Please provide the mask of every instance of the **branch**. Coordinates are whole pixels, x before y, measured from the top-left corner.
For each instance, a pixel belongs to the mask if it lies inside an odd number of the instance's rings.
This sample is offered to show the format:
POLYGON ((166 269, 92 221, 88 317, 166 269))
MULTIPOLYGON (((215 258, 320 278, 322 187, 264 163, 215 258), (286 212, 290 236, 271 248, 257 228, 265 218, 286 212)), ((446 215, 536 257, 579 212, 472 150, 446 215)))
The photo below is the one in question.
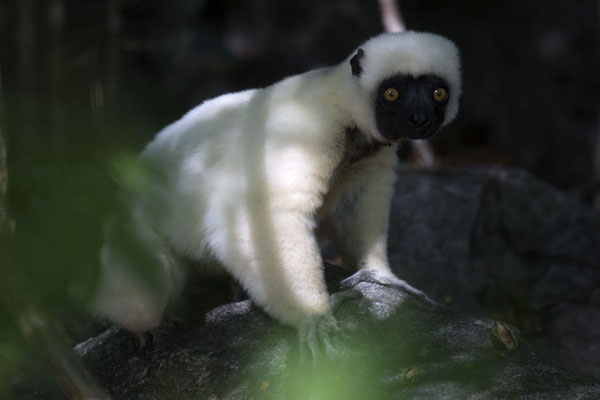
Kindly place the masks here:
MULTIPOLYGON (((0 97, 0 231, 1 231, 5 228, 11 229, 12 225, 9 219, 7 200, 8 186, 7 159, 6 142, 3 135, 2 126, 4 116, 4 112, 2 98, 0 97)), ((1 96, 2 92, 1 65, 0 68, 0 96, 1 96)))
POLYGON ((406 25, 402 17, 400 9, 395 0, 378 0, 380 8, 381 16, 385 32, 402 32, 406 31, 406 25))

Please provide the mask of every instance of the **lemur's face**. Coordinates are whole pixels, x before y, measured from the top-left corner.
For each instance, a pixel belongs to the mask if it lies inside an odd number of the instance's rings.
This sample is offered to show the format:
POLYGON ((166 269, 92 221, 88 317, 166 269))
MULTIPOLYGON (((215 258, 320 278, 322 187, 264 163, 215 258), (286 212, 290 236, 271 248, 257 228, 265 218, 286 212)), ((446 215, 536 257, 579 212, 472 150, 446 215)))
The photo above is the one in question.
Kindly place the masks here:
POLYGON ((376 123, 379 133, 388 140, 396 140, 404 137, 412 139, 425 139, 431 137, 441 126, 444 120, 445 112, 449 97, 449 86, 445 80, 433 75, 424 75, 416 77, 400 74, 387 79, 381 83, 376 94, 376 123))

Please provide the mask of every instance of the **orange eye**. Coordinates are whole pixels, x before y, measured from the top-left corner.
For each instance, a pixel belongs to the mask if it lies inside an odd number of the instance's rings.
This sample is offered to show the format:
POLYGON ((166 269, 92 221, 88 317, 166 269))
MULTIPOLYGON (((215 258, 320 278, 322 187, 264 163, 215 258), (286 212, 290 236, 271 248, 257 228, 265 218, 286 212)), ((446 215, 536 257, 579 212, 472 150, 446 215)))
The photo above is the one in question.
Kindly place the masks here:
POLYGON ((391 102, 393 102, 397 100, 399 96, 399 93, 397 89, 393 88, 388 88, 384 90, 383 95, 386 101, 391 102))
POLYGON ((444 102, 448 97, 448 93, 446 89, 441 87, 436 89, 435 89, 433 93, 433 97, 436 102, 444 102))

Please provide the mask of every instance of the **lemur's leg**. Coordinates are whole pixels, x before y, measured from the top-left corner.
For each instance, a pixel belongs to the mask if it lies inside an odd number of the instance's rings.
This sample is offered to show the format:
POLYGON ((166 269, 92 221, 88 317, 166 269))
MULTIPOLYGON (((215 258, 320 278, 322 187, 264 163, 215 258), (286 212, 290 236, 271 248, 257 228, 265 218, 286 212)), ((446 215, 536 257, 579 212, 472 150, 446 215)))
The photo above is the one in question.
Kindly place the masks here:
POLYGON ((173 296, 177 295, 183 286, 185 275, 184 269, 162 238, 148 228, 140 226, 130 220, 122 221, 113 218, 106 224, 105 239, 100 255, 100 273, 98 287, 92 302, 92 310, 101 316, 104 316, 128 330, 138 334, 156 329, 161 323, 165 309, 173 296))
POLYGON ((228 225, 229 232, 224 231, 220 237, 237 239, 214 248, 215 253, 223 265, 240 283, 252 299, 274 318, 281 322, 297 328, 302 348, 309 351, 314 358, 331 351, 333 334, 337 330, 337 326, 331 314, 330 300, 324 280, 323 265, 314 231, 314 216, 302 206, 302 202, 282 201, 253 201, 246 211, 228 225))
POLYGON ((427 297, 421 292, 395 276, 390 268, 387 256, 387 237, 391 198, 393 194, 393 185, 397 160, 395 147, 382 149, 375 157, 359 161, 363 164, 356 166, 358 176, 354 181, 353 185, 347 189, 330 216, 329 220, 333 227, 333 240, 345 266, 358 269, 360 271, 342 282, 342 287, 347 288, 353 287, 360 282, 368 281, 390 286, 394 286, 423 297, 427 297))
POLYGON ((379 153, 372 157, 360 161, 353 165, 351 185, 345 188, 337 203, 333 208, 329 220, 333 227, 333 241, 346 267, 373 271, 383 276, 392 276, 387 257, 387 237, 390 203, 393 192, 396 160, 395 147, 381 149, 379 153))

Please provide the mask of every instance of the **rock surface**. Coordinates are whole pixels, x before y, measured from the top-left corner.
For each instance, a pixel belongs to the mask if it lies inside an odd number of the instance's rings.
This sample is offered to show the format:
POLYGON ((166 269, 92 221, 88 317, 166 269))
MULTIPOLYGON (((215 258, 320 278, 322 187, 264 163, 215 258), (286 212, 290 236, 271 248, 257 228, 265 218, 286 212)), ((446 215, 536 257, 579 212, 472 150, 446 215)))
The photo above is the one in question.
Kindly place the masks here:
POLYGON ((399 175, 393 206, 389 244, 391 261, 397 275, 440 301, 445 301, 458 310, 491 315, 518 326, 529 339, 540 343, 545 354, 555 362, 582 373, 600 376, 600 213, 538 180, 522 170, 493 168, 470 169, 441 172, 404 171, 399 175))
MULTIPOLYGON (((492 334, 493 320, 458 314, 443 306, 429 304, 399 289, 363 282, 343 294, 346 299, 335 312, 343 332, 343 353, 317 364, 302 364, 299 360, 295 331, 276 323, 248 301, 223 305, 210 311, 203 323, 186 323, 171 331, 168 338, 140 350, 134 338, 115 327, 77 346, 77 350, 114 399, 360 399, 500 399, 597 399, 600 395, 600 381, 593 378, 576 376, 550 365, 513 330, 507 331, 509 340, 514 340, 516 347, 506 345, 492 334)), ((35 399, 50 398, 39 391, 19 398, 35 399)))
POLYGON ((205 322, 200 324, 185 324, 170 335, 167 340, 139 350, 133 337, 114 328, 78 347, 85 360, 114 399, 362 399, 500 399, 597 399, 600 395, 600 382, 596 379, 576 376, 550 365, 513 330, 510 335, 519 344, 512 352, 492 335, 493 320, 458 314, 444 307, 426 303, 399 289, 363 282, 344 294, 349 298, 340 305, 335 314, 347 336, 343 339, 344 353, 316 365, 305 365, 298 362, 296 333, 276 323, 247 301, 220 306, 207 313, 205 322))

